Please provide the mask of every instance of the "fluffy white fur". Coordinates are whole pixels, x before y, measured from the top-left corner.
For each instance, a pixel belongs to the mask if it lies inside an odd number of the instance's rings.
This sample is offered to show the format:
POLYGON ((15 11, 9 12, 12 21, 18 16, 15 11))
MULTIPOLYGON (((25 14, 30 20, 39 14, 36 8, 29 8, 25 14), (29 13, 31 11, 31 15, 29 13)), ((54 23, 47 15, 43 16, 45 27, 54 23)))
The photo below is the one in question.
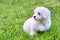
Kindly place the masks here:
POLYGON ((34 11, 34 15, 32 17, 25 21, 24 25, 23 26, 23 30, 27 33, 31 35, 35 35, 36 33, 36 31, 45 31, 50 29, 51 22, 50 15, 50 10, 48 8, 42 7, 37 7, 34 11), (35 16, 35 17, 34 18, 34 16, 35 16))

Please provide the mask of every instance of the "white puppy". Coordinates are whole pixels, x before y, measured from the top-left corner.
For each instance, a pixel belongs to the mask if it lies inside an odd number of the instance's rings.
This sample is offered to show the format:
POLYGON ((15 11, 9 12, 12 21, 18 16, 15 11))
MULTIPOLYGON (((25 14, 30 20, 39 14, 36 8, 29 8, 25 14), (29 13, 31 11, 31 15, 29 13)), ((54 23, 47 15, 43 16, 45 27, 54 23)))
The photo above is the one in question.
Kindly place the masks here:
POLYGON ((34 11, 34 15, 26 21, 25 22, 23 26, 23 30, 27 33, 31 35, 35 35, 36 33, 36 31, 45 31, 49 29, 51 24, 50 14, 50 10, 48 8, 42 7, 37 7, 34 11))

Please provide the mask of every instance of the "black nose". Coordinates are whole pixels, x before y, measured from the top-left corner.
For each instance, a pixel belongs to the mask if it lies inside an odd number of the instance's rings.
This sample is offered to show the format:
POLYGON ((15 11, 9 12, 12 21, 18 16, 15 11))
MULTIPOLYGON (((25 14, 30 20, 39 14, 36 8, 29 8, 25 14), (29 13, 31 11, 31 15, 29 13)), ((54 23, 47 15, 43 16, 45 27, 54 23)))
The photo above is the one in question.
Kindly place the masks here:
POLYGON ((36 16, 33 17, 36 18, 36 16))

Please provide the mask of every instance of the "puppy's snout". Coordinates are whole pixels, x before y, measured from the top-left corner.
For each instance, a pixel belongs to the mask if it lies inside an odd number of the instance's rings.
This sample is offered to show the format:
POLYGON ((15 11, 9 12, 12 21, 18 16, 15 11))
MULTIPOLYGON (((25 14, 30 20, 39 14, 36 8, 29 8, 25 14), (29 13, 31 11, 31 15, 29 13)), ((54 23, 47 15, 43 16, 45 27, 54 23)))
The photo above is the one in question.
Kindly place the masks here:
POLYGON ((36 18, 36 16, 33 17, 36 18))

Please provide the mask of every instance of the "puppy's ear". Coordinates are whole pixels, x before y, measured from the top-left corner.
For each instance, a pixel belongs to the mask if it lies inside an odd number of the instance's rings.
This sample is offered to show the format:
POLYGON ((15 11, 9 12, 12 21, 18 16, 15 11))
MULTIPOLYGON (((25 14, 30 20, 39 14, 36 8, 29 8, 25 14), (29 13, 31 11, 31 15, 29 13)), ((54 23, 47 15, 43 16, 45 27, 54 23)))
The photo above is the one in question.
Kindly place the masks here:
POLYGON ((43 10, 43 18, 45 18, 45 19, 50 17, 50 10, 43 10))

